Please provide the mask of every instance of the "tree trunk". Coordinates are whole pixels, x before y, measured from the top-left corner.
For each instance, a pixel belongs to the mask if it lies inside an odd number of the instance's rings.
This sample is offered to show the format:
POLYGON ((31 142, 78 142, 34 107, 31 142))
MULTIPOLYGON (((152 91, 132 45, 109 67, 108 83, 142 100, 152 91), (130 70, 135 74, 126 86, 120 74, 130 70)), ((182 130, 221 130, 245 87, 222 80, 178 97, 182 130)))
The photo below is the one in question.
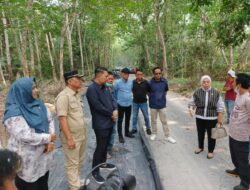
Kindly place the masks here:
POLYGON ((53 39, 51 33, 52 32, 47 33, 50 35, 48 36, 50 41, 51 48, 52 52, 52 56, 53 56, 55 61, 55 65, 58 65, 58 58, 57 58, 54 44, 53 39))
POLYGON ((163 64, 164 77, 166 77, 167 79, 168 73, 167 59, 166 54, 166 49, 164 37, 161 30, 160 23, 160 3, 158 0, 154 5, 155 17, 157 30, 158 38, 160 42, 162 48, 163 58, 163 62, 162 66, 163 64))
POLYGON ((156 37, 155 44, 155 64, 158 65, 158 58, 159 46, 157 32, 156 30, 155 37, 156 37))
POLYGON ((231 45, 229 48, 229 69, 232 69, 234 60, 234 55, 233 48, 231 45))
POLYGON ((69 26, 68 14, 66 14, 66 19, 67 25, 66 30, 66 34, 68 45, 69 54, 70 58, 70 67, 72 71, 74 69, 73 58, 72 42, 71 36, 71 32, 69 26))
POLYGON ((27 63, 26 56, 26 52, 27 36, 27 32, 28 34, 27 30, 26 30, 22 32, 22 46, 21 44, 22 58, 21 62, 23 69, 23 73, 25 77, 28 77, 29 75, 28 65, 27 63))
POLYGON ((228 66, 229 64, 227 57, 226 57, 224 49, 220 48, 222 54, 225 61, 228 66))
POLYGON ((2 40, 0 40, 0 57, 4 57, 3 47, 2 40))
POLYGON ((55 69, 53 58, 51 51, 51 48, 49 38, 47 33, 46 35, 46 39, 48 50, 49 55, 52 69, 52 74, 54 82, 57 82, 57 79, 55 69))
POLYGON ((78 37, 79 41, 80 55, 81 61, 82 73, 84 76, 84 65, 83 50, 82 41, 81 34, 80 21, 78 18, 77 25, 78 37))
POLYGON ((9 40, 7 28, 7 20, 5 16, 5 14, 6 13, 2 12, 2 20, 4 28, 4 33, 5 45, 6 55, 7 65, 10 81, 13 77, 13 75, 11 61, 11 57, 10 53, 9 40))
POLYGON ((244 63, 247 58, 248 54, 250 51, 250 39, 247 39, 243 46, 244 47, 239 48, 238 51, 238 58, 237 69, 239 70, 243 67, 244 63))
POLYGON ((40 55, 38 40, 37 35, 38 34, 34 33, 34 37, 36 52, 37 61, 38 69, 38 73, 41 80, 42 76, 42 72, 41 63, 41 57, 40 59, 41 55, 40 57, 41 53, 40 55))
POLYGON ((68 26, 67 19, 67 14, 69 14, 65 12, 64 17, 64 21, 63 26, 61 30, 60 43, 60 51, 59 60, 60 76, 60 82, 64 83, 63 82, 64 80, 63 76, 64 72, 64 68, 63 64, 64 60, 64 40, 66 31, 68 26))
POLYGON ((94 70, 95 69, 95 65, 93 55, 92 45, 91 44, 93 43, 89 43, 90 57, 90 61, 91 59, 90 63, 92 64, 92 70, 94 70))
MULTIPOLYGON (((26 27, 22 33, 22 41, 21 39, 22 47, 21 45, 22 49, 21 47, 22 55, 22 59, 21 63, 23 68, 23 73, 25 77, 28 77, 29 75, 29 71, 27 62, 26 57, 26 52, 27 40, 28 30, 26 27)), ((31 9, 33 4, 33 0, 29 0, 28 3, 27 7, 29 8, 27 9, 31 9)), ((28 21, 28 18, 27 19, 28 21)))
POLYGON ((16 47, 19 58, 20 63, 22 60, 22 53, 20 47, 20 43, 18 35, 15 31, 14 34, 14 35, 16 47))
POLYGON ((32 41, 32 36, 30 31, 29 33, 29 42, 30 56, 30 63, 31 71, 31 75, 34 76, 35 72, 35 68, 34 53, 32 41))
POLYGON ((0 62, 0 74, 3 85, 6 87, 7 85, 4 75, 2 67, 2 62, 0 62))
POLYGON ((85 58, 88 70, 88 76, 91 77, 91 73, 90 62, 88 58, 89 57, 87 52, 86 41, 86 31, 87 31, 85 27, 84 33, 83 42, 83 46, 85 53, 85 58))

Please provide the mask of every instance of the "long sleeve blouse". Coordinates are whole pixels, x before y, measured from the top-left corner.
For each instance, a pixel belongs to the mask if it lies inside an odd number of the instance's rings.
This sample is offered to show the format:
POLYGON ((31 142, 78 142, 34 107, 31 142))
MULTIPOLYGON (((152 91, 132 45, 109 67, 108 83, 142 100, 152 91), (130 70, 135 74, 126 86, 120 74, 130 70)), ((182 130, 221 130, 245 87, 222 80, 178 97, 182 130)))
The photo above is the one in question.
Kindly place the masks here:
MULTIPOLYGON (((22 165, 21 169, 17 174, 20 178, 27 182, 32 183, 36 181, 41 177, 45 175, 47 171, 49 171, 53 165, 53 152, 49 153, 45 153, 45 145, 51 142, 50 134, 42 133, 35 133, 34 129, 29 127, 28 123, 25 121, 24 117, 20 116, 16 116, 8 119, 4 123, 10 136, 9 137, 7 148, 12 151, 17 152, 22 158, 22 165)), ((48 109, 47 111, 48 115, 49 127, 49 133, 55 133, 54 121, 48 109)))

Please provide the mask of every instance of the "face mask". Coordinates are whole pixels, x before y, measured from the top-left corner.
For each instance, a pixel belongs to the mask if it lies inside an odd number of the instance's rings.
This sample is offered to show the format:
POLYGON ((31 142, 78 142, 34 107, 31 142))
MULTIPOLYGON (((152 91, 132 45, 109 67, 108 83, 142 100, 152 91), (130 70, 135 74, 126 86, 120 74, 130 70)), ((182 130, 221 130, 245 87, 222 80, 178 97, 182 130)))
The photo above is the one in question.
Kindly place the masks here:
POLYGON ((108 87, 112 87, 112 84, 108 83, 105 83, 105 86, 108 87))

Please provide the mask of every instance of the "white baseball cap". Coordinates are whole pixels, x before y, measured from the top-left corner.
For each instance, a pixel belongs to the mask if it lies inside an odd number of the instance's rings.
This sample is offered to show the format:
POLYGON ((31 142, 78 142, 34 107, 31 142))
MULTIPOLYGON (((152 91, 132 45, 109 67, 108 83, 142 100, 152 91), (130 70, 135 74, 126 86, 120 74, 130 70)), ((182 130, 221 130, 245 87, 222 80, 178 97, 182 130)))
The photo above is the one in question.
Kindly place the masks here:
POLYGON ((231 77, 235 78, 236 76, 234 71, 233 70, 229 70, 228 73, 231 77))

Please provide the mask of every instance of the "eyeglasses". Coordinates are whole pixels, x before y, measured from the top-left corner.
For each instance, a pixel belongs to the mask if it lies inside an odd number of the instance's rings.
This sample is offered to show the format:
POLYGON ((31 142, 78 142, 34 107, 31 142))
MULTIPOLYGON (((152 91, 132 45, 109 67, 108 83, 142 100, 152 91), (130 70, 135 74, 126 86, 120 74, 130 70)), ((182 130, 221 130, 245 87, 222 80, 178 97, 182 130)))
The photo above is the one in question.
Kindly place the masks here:
POLYGON ((161 71, 160 73, 154 73, 154 75, 161 75, 161 71))

